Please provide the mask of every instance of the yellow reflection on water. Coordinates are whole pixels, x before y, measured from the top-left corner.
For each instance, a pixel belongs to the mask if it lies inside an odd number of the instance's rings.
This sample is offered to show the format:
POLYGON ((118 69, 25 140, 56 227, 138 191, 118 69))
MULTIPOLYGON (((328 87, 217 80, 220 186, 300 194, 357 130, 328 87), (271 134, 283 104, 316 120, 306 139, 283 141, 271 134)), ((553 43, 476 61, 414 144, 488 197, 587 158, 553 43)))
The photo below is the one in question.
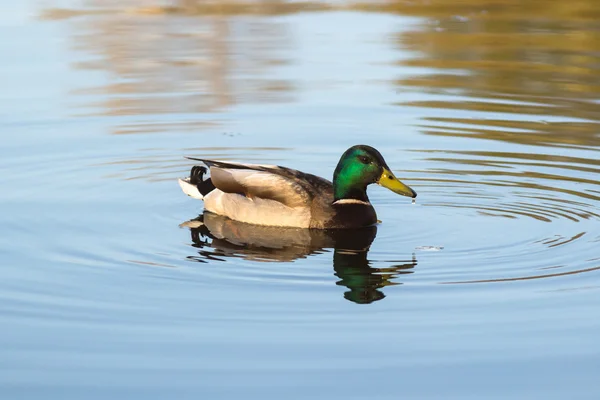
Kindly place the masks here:
POLYGON ((398 5, 396 11, 426 18, 415 30, 397 35, 397 47, 414 52, 414 56, 400 62, 404 66, 419 68, 419 72, 410 77, 398 80, 397 85, 404 91, 412 89, 430 94, 432 99, 399 102, 401 106, 414 106, 433 109, 423 126, 424 133, 435 135, 469 137, 498 140, 524 144, 600 146, 600 84, 599 75, 600 33, 597 22, 600 15, 600 3, 593 0, 579 0, 572 2, 557 2, 549 0, 529 1, 464 0, 457 2, 433 0, 411 7, 398 5), (463 111, 459 117, 437 117, 439 109, 463 111), (502 116, 490 118, 489 113, 502 116))
POLYGON ((118 133, 163 131, 168 129, 197 130, 219 123, 219 117, 205 118, 202 114, 221 113, 238 104, 293 102, 303 77, 277 78, 274 73, 280 66, 292 63, 285 50, 295 49, 289 33, 290 22, 270 17, 297 13, 343 11, 391 13, 422 18, 421 22, 408 28, 402 25, 390 50, 402 53, 401 67, 413 67, 414 73, 391 82, 404 97, 397 103, 403 107, 413 106, 427 110, 421 129, 425 134, 498 140, 516 143, 558 146, 600 146, 600 65, 598 61, 600 50, 600 3, 595 0, 576 0, 568 2, 549 0, 527 1, 523 0, 323 1, 250 0, 238 1, 177 0, 169 2, 133 0, 115 1, 81 0, 72 9, 47 7, 40 12, 43 19, 69 19, 76 48, 91 58, 76 64, 77 68, 102 72, 110 76, 108 84, 78 91, 89 95, 100 94, 102 99, 94 105, 96 115, 120 116, 166 114, 186 115, 171 124, 150 118, 116 127, 118 133), (439 116, 440 109, 460 112, 452 117, 439 116), (411 91, 428 94, 428 98, 410 96, 411 91))

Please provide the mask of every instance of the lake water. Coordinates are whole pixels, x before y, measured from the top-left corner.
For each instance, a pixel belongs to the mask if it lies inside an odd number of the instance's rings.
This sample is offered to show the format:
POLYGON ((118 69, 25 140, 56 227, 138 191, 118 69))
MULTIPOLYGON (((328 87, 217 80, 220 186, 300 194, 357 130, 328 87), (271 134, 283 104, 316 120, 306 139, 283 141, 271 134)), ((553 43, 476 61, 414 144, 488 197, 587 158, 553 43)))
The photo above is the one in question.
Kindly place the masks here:
POLYGON ((341 2, 325 5, 246 3, 228 7, 189 1, 163 8, 149 2, 8 2, 0 0, 0 87, 0 188, 0 398, 5 399, 238 399, 490 398, 504 399, 596 399, 600 397, 600 78, 600 7, 595 0, 519 2, 465 1, 452 5, 445 1, 355 5, 341 2), (396 175, 420 193, 416 203, 377 186, 368 190, 381 222, 376 229, 333 237, 309 231, 276 232, 213 218, 200 228, 189 222, 202 214, 202 202, 185 197, 176 183, 193 165, 184 155, 284 165, 329 178, 343 150, 359 142, 379 148, 396 175))

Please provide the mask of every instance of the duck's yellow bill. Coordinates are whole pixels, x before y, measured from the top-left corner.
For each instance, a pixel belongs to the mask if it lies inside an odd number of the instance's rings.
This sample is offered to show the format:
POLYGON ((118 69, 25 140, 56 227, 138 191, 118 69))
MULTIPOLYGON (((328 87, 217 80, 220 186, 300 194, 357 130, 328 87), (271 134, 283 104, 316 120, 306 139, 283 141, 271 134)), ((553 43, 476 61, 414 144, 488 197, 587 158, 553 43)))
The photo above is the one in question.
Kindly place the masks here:
POLYGON ((406 185, 396 178, 392 172, 388 169, 384 167, 381 177, 377 183, 382 186, 398 194, 409 197, 416 198, 417 194, 413 189, 406 185))

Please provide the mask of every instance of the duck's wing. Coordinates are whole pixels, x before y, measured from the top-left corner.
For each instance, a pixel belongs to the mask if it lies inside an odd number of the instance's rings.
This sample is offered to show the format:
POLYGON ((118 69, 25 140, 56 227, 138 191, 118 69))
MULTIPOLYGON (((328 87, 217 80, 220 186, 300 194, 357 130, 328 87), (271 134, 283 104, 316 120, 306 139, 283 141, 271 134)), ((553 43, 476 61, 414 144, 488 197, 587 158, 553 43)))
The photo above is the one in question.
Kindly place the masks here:
POLYGON ((290 207, 308 206, 316 196, 323 196, 330 197, 332 193, 332 185, 330 181, 317 176, 281 166, 269 165, 245 164, 187 157, 192 160, 201 161, 210 168, 211 179, 216 188, 224 192, 242 194, 250 198, 257 197, 263 199, 275 200, 290 207))

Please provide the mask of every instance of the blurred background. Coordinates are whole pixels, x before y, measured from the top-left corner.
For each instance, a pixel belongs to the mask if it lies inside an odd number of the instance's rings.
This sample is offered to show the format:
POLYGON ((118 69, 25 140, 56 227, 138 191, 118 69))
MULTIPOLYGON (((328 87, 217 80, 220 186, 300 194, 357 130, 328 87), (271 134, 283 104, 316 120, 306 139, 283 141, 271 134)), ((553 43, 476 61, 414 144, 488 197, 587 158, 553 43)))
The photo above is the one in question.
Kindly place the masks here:
POLYGON ((40 20, 64 21, 69 33, 69 45, 77 59, 70 67, 100 73, 106 81, 73 90, 77 95, 102 97, 100 101, 88 100, 97 115, 137 115, 142 124, 116 127, 115 133, 177 129, 198 129, 218 123, 210 114, 193 122, 153 123, 149 116, 156 114, 208 114, 228 111, 238 105, 259 104, 303 103, 303 94, 322 95, 330 90, 329 85, 361 84, 357 70, 361 64, 379 64, 398 71, 396 76, 366 76, 372 84, 393 86, 387 89, 397 90, 396 105, 448 110, 483 111, 589 120, 594 123, 531 124, 525 121, 491 122, 497 131, 474 121, 435 119, 435 111, 430 111, 427 134, 442 134, 436 125, 447 123, 471 125, 451 133, 531 144, 544 143, 596 145, 598 92, 597 71, 599 38, 596 23, 600 12, 595 0, 579 0, 571 2, 500 0, 496 1, 436 1, 338 2, 264 1, 128 1, 67 2, 71 7, 59 8, 44 3, 40 8, 40 20), (347 59, 325 59, 325 50, 336 43, 345 47, 347 59), (387 42, 385 53, 360 42, 377 40, 376 33, 383 33, 387 42), (388 19, 389 28, 378 27, 374 20, 385 16, 402 18, 403 22, 396 26, 388 19), (530 132, 519 137, 501 132, 501 128, 523 129, 530 132), (349 31, 345 21, 355 21, 361 29, 349 31), (410 93, 421 93, 421 99, 409 98, 410 93))
POLYGON ((205 0, 33 0, 18 2, 0 0, 0 188, 0 347, 0 397, 9 399, 200 398, 491 398, 598 399, 600 252, 600 3, 595 0, 459 0, 365 1, 205 0), (367 232, 345 235, 260 229, 213 218, 198 226, 203 204, 186 197, 175 182, 193 166, 184 156, 284 165, 329 178, 345 148, 361 142, 378 148, 396 175, 420 193, 416 204, 375 186, 368 193, 382 223, 367 232))

